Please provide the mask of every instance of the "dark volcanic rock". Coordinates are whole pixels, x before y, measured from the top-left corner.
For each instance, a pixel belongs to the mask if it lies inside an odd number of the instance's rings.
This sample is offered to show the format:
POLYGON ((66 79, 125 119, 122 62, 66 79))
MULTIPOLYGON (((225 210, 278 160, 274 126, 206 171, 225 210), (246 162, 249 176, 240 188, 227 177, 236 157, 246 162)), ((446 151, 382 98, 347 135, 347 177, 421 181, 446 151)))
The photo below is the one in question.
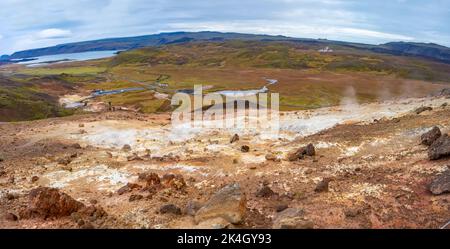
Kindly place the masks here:
POLYGON ((437 176, 430 185, 430 191, 435 195, 439 195, 441 194, 450 192, 450 169, 448 169, 440 175, 437 176))
POLYGON ((330 179, 324 179, 320 181, 316 186, 314 190, 316 192, 324 192, 328 191, 329 187, 329 185, 330 179))
POLYGON ((444 134, 435 141, 431 145, 428 150, 428 156, 430 160, 436 160, 441 158, 450 156, 450 137, 446 134, 444 134))
POLYGON ((160 209, 160 213, 165 214, 169 213, 170 214, 182 215, 181 214, 181 209, 173 204, 169 204, 162 206, 160 209))
POLYGON ((303 159, 305 155, 309 156, 313 156, 316 154, 315 149, 315 147, 311 143, 306 146, 307 147, 302 147, 300 148, 295 151, 288 153, 287 158, 288 161, 295 161, 299 159, 303 159))
POLYGON ((440 129, 436 126, 434 126, 431 130, 425 133, 421 136, 421 144, 429 146, 435 141, 442 135, 440 129))
POLYGON ((72 213, 77 211, 84 207, 82 203, 77 201, 68 195, 59 191, 58 189, 45 187, 40 187, 35 189, 31 190, 29 197, 29 202, 27 210, 31 217, 39 217, 46 218, 53 217, 57 218, 59 217, 68 216, 72 213))

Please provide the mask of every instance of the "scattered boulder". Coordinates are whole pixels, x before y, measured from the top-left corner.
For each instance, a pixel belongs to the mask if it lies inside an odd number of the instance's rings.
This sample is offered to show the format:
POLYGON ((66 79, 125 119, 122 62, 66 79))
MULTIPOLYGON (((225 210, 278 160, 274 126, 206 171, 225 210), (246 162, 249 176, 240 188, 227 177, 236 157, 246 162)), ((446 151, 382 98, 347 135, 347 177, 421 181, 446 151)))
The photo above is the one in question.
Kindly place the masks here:
POLYGON ((441 158, 450 156, 450 137, 446 134, 444 134, 432 143, 428 150, 428 156, 430 160, 437 160, 441 158))
POLYGON ((308 146, 302 147, 292 152, 288 153, 287 158, 288 161, 295 161, 301 159, 303 159, 305 155, 309 156, 313 156, 316 154, 314 145, 310 143, 310 144, 306 145, 308 146))
POLYGON ((165 214, 170 214, 181 215, 181 213, 182 213, 180 208, 173 204, 165 204, 167 205, 163 205, 160 209, 160 213, 165 214))
POLYGON ((433 109, 432 107, 425 107, 423 106, 418 108, 414 111, 416 114, 421 114, 422 112, 434 110, 433 109))
POLYGON ((229 222, 233 224, 237 224, 242 222, 246 209, 246 199, 245 194, 242 193, 239 183, 234 183, 228 185, 224 187, 212 196, 205 204, 196 214, 194 218, 195 222, 198 223, 211 219, 216 218, 222 218, 229 222))
POLYGON ((79 125, 80 129, 81 128, 85 127, 85 125, 81 123, 79 125))
POLYGON ((232 138, 230 139, 230 143, 233 143, 239 141, 239 139, 240 139, 238 134, 234 134, 232 138))
POLYGON ((263 186, 262 188, 257 191, 256 196, 257 197, 261 197, 266 198, 270 197, 274 195, 276 195, 276 193, 268 186, 263 186))
POLYGON ((449 193, 450 191, 450 169, 447 169, 446 171, 439 175, 434 179, 430 185, 430 191, 435 195, 439 195, 445 193, 449 193))
POLYGON ((27 209, 27 213, 32 217, 37 217, 48 218, 53 217, 57 218, 59 217, 68 216, 86 206, 82 203, 77 201, 68 195, 55 188, 44 187, 40 187, 35 189, 31 190, 29 197, 29 203, 27 209))
POLYGON ((436 126, 434 126, 431 130, 423 134, 422 133, 421 140, 421 144, 429 146, 435 141, 442 135, 440 129, 436 126))
POLYGON ((125 144, 124 146, 123 144, 122 150, 125 151, 131 151, 131 146, 129 144, 125 144))
POLYGON ((328 179, 324 179, 320 181, 316 186, 314 190, 314 191, 319 193, 320 192, 324 192, 328 191, 329 187, 329 182, 332 180, 328 179))
POLYGON ((283 211, 276 214, 274 218, 273 227, 275 229, 310 229, 314 228, 314 224, 310 221, 308 219, 304 218, 304 214, 303 210, 295 208, 288 208, 283 211))
POLYGON ((244 153, 249 152, 250 148, 248 147, 250 146, 244 145, 242 146, 241 147, 241 151, 244 152, 244 153))

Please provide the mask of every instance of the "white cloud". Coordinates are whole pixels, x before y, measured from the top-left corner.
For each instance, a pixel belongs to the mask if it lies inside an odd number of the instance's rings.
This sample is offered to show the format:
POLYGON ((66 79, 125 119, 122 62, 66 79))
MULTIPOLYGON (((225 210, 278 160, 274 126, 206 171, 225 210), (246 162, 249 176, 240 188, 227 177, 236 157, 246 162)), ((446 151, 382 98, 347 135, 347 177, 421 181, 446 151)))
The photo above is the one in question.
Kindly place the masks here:
POLYGON ((173 0, 49 0, 43 1, 21 0, 0 0, 0 32, 3 36, 0 53, 12 53, 19 50, 50 46, 62 43, 97 39, 102 38, 151 34, 163 31, 198 31, 202 30, 219 31, 229 31, 249 33, 263 33, 308 38, 322 38, 369 43, 378 43, 396 40, 432 41, 449 46, 450 23, 450 2, 443 0, 415 1, 407 0, 387 0, 371 1, 337 0, 239 0, 214 1, 194 0, 185 1, 173 0))
POLYGON ((72 32, 69 30, 59 29, 54 28, 50 29, 46 29, 41 31, 37 33, 37 37, 43 39, 49 39, 66 38, 72 36, 72 32))
POLYGON ((218 22, 186 23, 173 23, 168 25, 173 30, 187 30, 191 31, 212 30, 224 32, 234 32, 251 33, 275 35, 281 35, 304 38, 316 38, 339 39, 361 42, 365 42, 372 41, 376 43, 381 43, 395 40, 410 41, 414 40, 414 38, 409 36, 387 33, 365 29, 342 27, 336 27, 318 24, 316 25, 310 25, 298 24, 290 22, 275 22, 265 23, 249 21, 249 22, 222 23, 218 22))

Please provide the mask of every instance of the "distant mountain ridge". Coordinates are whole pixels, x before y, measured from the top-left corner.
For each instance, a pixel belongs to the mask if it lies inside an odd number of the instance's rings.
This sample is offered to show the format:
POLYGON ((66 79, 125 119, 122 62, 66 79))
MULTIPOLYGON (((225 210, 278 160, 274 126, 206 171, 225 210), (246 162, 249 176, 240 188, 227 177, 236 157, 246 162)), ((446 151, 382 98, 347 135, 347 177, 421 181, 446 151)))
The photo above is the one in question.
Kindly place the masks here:
POLYGON ((164 33, 132 37, 111 38, 63 44, 50 47, 26 50, 13 53, 11 56, 4 55, 0 57, 0 61, 9 61, 13 59, 21 59, 49 55, 95 51, 116 50, 127 50, 149 46, 158 46, 171 44, 204 41, 218 42, 227 40, 262 41, 288 41, 322 45, 338 45, 373 51, 373 52, 397 55, 414 56, 422 57, 439 61, 450 64, 450 48, 443 46, 431 43, 394 42, 378 45, 374 45, 319 39, 297 38, 282 36, 262 35, 235 33, 227 33, 206 31, 200 32, 180 32, 164 33))

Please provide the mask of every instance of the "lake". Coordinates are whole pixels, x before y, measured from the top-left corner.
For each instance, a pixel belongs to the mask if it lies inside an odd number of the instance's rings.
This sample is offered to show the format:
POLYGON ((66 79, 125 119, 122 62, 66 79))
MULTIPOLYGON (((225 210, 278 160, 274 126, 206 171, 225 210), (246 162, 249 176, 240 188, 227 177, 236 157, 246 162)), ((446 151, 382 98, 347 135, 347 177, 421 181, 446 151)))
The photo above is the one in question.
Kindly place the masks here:
POLYGON ((59 63, 73 61, 84 61, 89 60, 106 58, 110 57, 115 56, 118 51, 116 50, 112 50, 110 51, 94 51, 88 52, 72 53, 64 54, 50 55, 35 57, 34 56, 35 60, 20 62, 17 64, 23 64, 29 67, 33 67, 46 65, 55 63, 59 63))

